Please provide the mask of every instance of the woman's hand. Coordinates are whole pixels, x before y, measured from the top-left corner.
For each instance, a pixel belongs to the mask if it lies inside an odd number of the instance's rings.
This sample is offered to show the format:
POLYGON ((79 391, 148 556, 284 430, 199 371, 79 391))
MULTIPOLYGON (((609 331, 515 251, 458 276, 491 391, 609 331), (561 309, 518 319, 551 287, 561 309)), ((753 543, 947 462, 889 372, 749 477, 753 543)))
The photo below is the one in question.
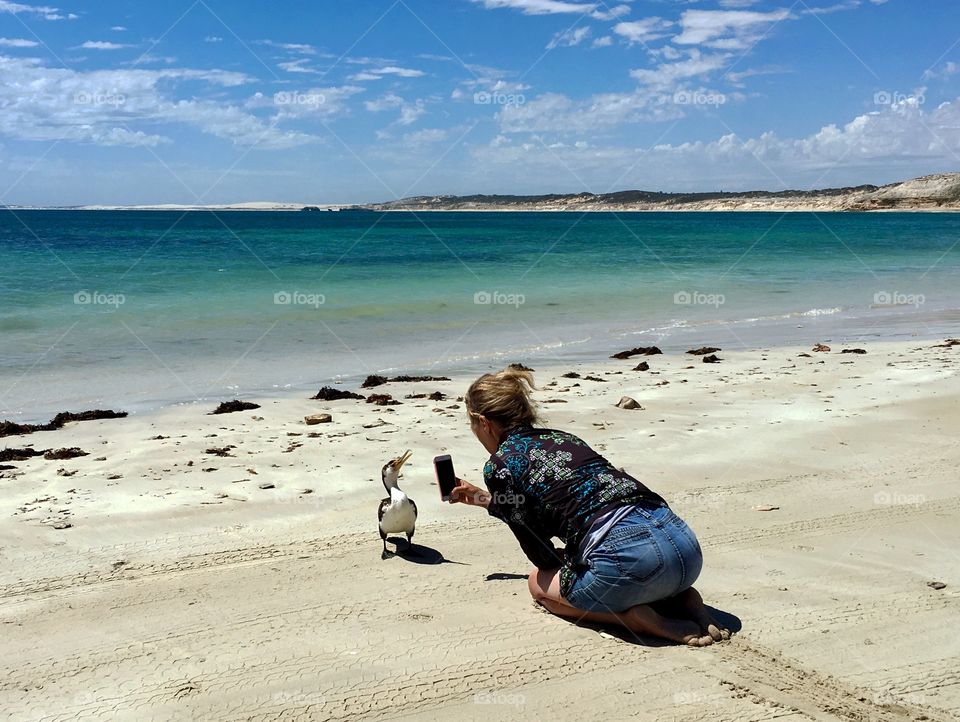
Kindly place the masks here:
POLYGON ((450 503, 460 503, 487 508, 490 502, 491 495, 486 491, 462 479, 457 479, 458 485, 451 491, 450 498, 450 503))

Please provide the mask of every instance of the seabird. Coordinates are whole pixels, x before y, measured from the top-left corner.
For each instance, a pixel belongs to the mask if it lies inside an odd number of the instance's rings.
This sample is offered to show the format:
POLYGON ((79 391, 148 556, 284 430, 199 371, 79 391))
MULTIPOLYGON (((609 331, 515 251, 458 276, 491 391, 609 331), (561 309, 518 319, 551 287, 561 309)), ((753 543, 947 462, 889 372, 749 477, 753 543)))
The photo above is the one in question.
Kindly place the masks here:
POLYGON ((411 539, 414 534, 417 515, 417 506, 398 486, 398 479, 401 467, 413 453, 408 449, 404 454, 390 461, 382 467, 381 475, 383 484, 389 496, 381 501, 378 509, 379 531, 383 544, 382 560, 392 555, 387 550, 386 544, 387 534, 405 532, 408 542, 408 550, 411 546, 411 539))

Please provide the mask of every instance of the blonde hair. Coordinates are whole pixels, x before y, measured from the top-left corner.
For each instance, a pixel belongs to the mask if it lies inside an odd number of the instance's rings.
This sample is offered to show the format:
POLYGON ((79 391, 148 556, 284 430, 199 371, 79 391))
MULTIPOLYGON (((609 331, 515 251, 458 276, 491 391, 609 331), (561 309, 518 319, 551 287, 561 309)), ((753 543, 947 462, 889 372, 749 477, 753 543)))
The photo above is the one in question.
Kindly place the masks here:
POLYGON ((484 374, 471 384, 464 398, 468 414, 472 419, 482 416, 507 428, 522 424, 535 425, 539 417, 531 396, 535 388, 532 373, 528 370, 513 367, 509 367, 499 372, 484 374))

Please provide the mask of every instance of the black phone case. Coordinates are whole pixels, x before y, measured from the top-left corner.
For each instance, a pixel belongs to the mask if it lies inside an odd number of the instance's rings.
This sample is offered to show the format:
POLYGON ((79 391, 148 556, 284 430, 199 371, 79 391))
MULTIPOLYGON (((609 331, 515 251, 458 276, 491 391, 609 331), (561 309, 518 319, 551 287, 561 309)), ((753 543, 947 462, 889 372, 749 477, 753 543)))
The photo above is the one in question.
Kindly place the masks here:
POLYGON ((439 456, 434 458, 434 462, 435 472, 442 499, 448 499, 451 493, 457 484, 456 475, 453 466, 452 459, 449 455, 439 456))

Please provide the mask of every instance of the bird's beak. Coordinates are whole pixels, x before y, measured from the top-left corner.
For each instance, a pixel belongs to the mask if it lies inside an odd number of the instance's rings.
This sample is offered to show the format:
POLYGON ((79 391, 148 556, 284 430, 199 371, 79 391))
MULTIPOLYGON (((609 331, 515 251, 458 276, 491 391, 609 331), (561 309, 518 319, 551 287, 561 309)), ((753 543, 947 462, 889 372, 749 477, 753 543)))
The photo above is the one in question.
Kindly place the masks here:
POLYGON ((399 472, 404 463, 412 456, 412 451, 407 449, 404 454, 397 458, 393 463, 394 469, 399 472))

